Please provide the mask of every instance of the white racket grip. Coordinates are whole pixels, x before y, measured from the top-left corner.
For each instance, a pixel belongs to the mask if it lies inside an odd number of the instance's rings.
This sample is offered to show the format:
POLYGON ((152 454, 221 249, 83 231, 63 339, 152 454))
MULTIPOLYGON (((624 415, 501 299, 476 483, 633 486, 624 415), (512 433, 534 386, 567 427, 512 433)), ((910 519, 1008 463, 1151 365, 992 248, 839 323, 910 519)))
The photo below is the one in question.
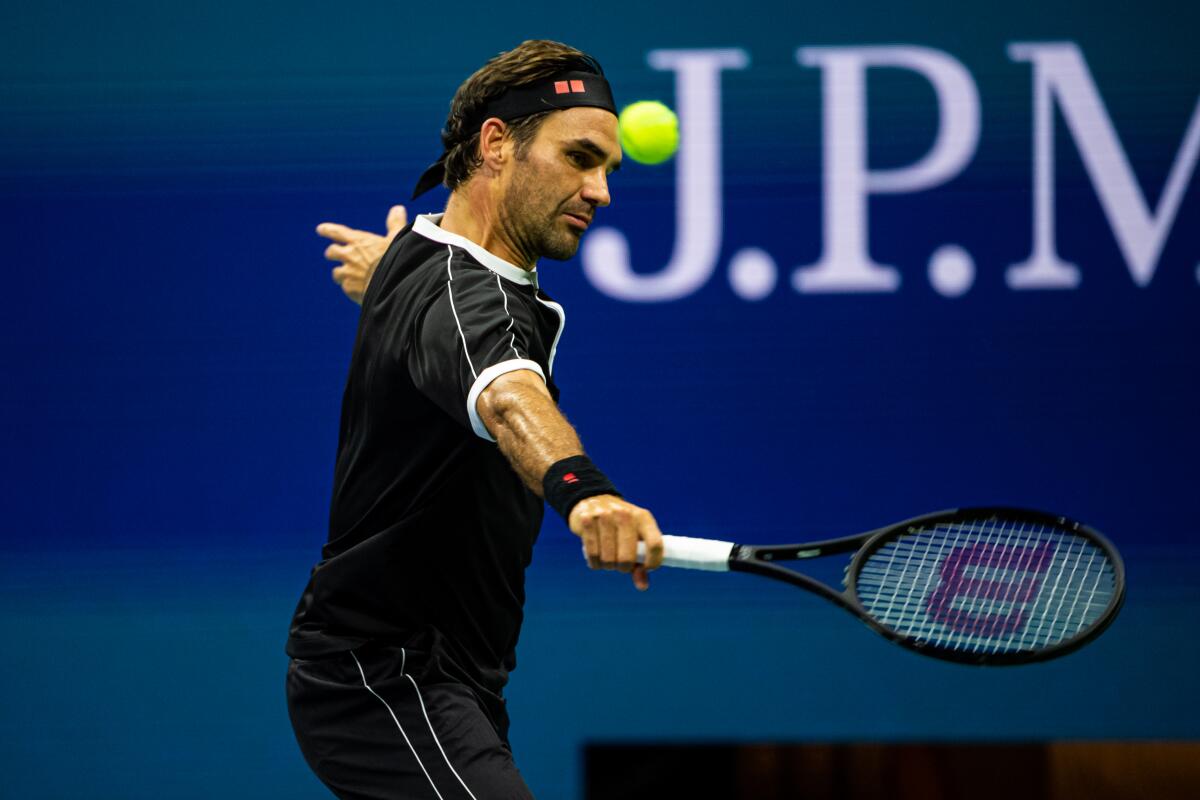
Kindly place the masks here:
MULTIPOLYGON (((729 571, 729 560, 734 546, 732 542, 671 535, 663 535, 664 554, 663 565, 676 568, 712 571, 729 571)), ((638 542, 637 559, 639 563, 645 560, 644 542, 638 542)))

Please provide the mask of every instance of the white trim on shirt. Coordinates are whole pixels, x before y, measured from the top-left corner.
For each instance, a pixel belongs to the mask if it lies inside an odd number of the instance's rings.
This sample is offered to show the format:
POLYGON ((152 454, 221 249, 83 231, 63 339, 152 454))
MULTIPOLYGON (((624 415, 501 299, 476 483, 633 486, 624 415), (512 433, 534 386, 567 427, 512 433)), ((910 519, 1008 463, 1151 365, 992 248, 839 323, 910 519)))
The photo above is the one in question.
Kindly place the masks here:
POLYGON ((412 231, 430 240, 463 248, 485 267, 507 279, 525 285, 536 284, 536 269, 526 270, 516 266, 493 254, 478 244, 464 237, 445 230, 440 227, 440 222, 444 214, 418 215, 412 226, 412 231))
POLYGON ((488 441, 495 441, 479 416, 476 406, 479 397, 484 389, 497 378, 506 373, 519 370, 529 370, 535 372, 545 382, 546 378, 540 365, 534 361, 526 359, 511 359, 491 366, 485 369, 478 375, 469 392, 467 400, 467 410, 473 431, 482 438, 488 441))

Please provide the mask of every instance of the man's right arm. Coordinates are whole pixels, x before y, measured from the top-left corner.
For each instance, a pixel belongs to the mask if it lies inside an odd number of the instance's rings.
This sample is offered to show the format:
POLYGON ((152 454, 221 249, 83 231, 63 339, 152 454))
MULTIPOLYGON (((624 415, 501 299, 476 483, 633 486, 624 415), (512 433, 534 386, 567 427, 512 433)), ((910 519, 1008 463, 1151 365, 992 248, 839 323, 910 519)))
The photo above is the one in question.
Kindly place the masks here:
MULTIPOLYGON (((559 410, 540 375, 528 370, 516 370, 500 376, 481 392, 475 408, 480 418, 518 475, 540 497, 543 493, 543 478, 552 465, 566 458, 583 455, 582 445, 576 432, 559 410)), ((590 567, 632 572, 635 585, 640 589, 648 588, 647 571, 662 565, 662 535, 650 512, 615 495, 603 494, 582 499, 571 510, 567 521, 571 531, 581 537, 590 567), (644 566, 636 563, 638 541, 645 543, 646 557, 644 566)))

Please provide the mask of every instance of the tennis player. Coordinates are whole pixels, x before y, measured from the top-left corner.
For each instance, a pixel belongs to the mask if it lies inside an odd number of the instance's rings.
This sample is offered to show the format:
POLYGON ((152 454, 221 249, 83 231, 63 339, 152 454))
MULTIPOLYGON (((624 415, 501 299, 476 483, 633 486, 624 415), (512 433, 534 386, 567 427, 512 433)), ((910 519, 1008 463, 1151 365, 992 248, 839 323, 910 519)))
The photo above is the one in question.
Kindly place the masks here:
POLYGON ((647 571, 661 564, 661 534, 651 513, 622 499, 610 480, 586 457, 577 434, 558 410, 553 368, 565 312, 539 288, 538 260, 571 258, 597 210, 609 204, 608 176, 620 163, 615 104, 598 62, 578 50, 550 41, 529 41, 490 60, 457 89, 442 136, 445 152, 420 179, 415 195, 443 182, 452 192, 444 213, 405 220, 403 209, 393 209, 388 228, 400 227, 376 268, 369 261, 375 243, 343 227, 323 229, 339 242, 330 257, 344 256, 340 285, 363 306, 343 401, 328 540, 298 605, 287 642, 289 712, 298 741, 309 766, 336 795, 345 798, 530 798, 509 749, 503 688, 513 667, 524 598, 524 575, 547 501, 583 541, 590 567, 628 571, 639 589, 648 587, 647 571), (635 563, 638 542, 646 546, 646 565, 635 563))

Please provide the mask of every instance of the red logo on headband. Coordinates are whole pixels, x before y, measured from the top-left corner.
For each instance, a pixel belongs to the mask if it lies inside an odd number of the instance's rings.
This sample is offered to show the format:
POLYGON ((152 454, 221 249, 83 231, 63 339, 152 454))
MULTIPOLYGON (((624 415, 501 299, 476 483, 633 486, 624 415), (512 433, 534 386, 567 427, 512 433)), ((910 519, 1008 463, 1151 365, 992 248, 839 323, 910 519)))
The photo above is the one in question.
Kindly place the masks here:
POLYGON ((571 80, 569 81, 556 81, 554 84, 555 94, 577 93, 585 93, 586 91, 582 80, 571 80))

